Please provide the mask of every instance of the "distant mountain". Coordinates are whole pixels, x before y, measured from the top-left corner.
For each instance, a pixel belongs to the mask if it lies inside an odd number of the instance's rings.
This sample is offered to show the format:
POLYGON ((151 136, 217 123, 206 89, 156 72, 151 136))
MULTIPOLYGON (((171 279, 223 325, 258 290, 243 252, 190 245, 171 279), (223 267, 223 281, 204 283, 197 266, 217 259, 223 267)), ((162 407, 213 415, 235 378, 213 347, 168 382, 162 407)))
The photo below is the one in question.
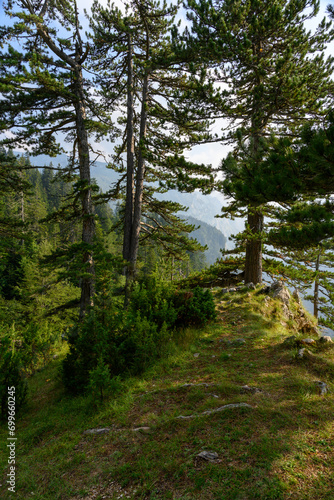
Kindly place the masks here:
POLYGON ((210 265, 216 262, 217 259, 221 257, 221 253, 220 250, 225 248, 227 240, 223 233, 216 228, 202 221, 190 216, 186 216, 185 219, 191 224, 197 226, 195 227, 201 226, 190 234, 190 236, 197 239, 200 244, 208 246, 208 250, 205 251, 206 262, 210 265))
POLYGON ((239 218, 232 221, 224 218, 217 218, 216 215, 220 215, 223 204, 223 201, 218 198, 216 194, 204 195, 197 191, 190 193, 183 193, 175 190, 171 190, 166 193, 158 196, 162 199, 174 201, 184 206, 188 207, 188 210, 180 213, 183 217, 193 217, 210 225, 216 228, 226 236, 226 248, 230 249, 234 247, 233 242, 228 241, 228 237, 232 234, 236 234, 244 229, 244 220, 239 218))
MULTIPOLYGON (((113 170, 106 167, 106 163, 96 161, 93 165, 91 172, 91 177, 96 179, 97 183, 104 193, 110 189, 111 184, 117 181, 119 174, 113 170)), ((49 166, 51 162, 55 166, 59 165, 63 168, 67 166, 68 160, 68 155, 62 154, 53 158, 49 156, 45 155, 40 155, 36 157, 30 157, 30 161, 32 165, 36 165, 42 168, 44 166, 49 166)))
MULTIPOLYGON (((214 232, 210 237, 210 244, 206 241, 202 244, 208 244, 209 248, 207 259, 211 263, 214 255, 218 256, 214 260, 220 256, 219 248, 224 248, 231 249, 235 245, 227 239, 230 235, 239 233, 244 227, 244 220, 237 218, 232 221, 228 219, 215 217, 220 214, 224 202, 223 198, 219 193, 215 193, 208 195, 204 195, 198 191, 191 193, 183 193, 176 190, 171 190, 166 193, 157 195, 158 199, 174 201, 189 209, 179 213, 179 215, 188 220, 192 218, 197 220, 196 225, 200 221, 220 231, 216 233, 217 242, 213 236, 214 232)), ((93 166, 91 174, 96 180, 98 185, 104 192, 110 189, 111 184, 115 183, 118 178, 118 174, 111 169, 106 168, 106 164, 102 162, 96 161, 93 166)), ((51 161, 54 166, 59 165, 65 167, 68 161, 68 157, 64 153, 54 158, 44 155, 29 158, 32 164, 40 166, 49 165, 51 161)), ((207 227, 202 224, 203 228, 203 234, 210 231, 207 227)), ((196 238, 202 243, 200 239, 199 232, 196 238)))

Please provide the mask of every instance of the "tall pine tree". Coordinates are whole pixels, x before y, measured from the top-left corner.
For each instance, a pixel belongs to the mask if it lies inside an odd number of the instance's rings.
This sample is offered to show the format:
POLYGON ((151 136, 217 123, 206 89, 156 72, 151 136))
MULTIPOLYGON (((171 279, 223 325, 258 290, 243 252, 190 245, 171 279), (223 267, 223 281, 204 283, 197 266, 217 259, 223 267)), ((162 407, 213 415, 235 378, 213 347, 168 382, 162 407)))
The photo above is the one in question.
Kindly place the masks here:
POLYGON ((182 245, 189 244, 182 232, 189 232, 194 228, 186 224, 172 214, 183 207, 156 200, 155 193, 176 185, 192 189, 201 185, 208 186, 211 181, 209 168, 204 165, 194 165, 183 157, 184 149, 206 136, 204 125, 197 122, 182 103, 181 92, 190 84, 181 70, 183 66, 172 51, 169 34, 178 6, 168 6, 152 0, 134 0, 125 14, 111 3, 105 8, 95 2, 91 22, 94 34, 96 69, 101 74, 97 81, 101 88, 101 98, 113 110, 123 111, 126 118, 119 118, 121 143, 116 146, 113 161, 114 168, 118 167, 122 175, 114 193, 125 183, 125 203, 123 253, 124 260, 128 262, 127 275, 131 282, 135 273, 140 238, 151 237, 175 253, 182 245))
POLYGON ((94 287, 94 266, 92 248, 95 228, 90 171, 90 155, 89 136, 92 131, 101 129, 103 122, 96 119, 96 106, 92 99, 89 83, 84 73, 84 65, 90 49, 89 44, 83 40, 76 0, 45 0, 42 4, 34 0, 9 0, 5 5, 5 13, 15 20, 12 26, 1 28, 4 49, 1 54, 3 63, 0 70, 1 88, 1 109, 0 116, 1 130, 11 131, 1 143, 12 148, 23 148, 35 154, 44 153, 50 155, 58 153, 61 149, 58 141, 62 135, 71 145, 71 160, 69 164, 69 176, 78 171, 79 175, 75 193, 76 209, 82 223, 82 237, 81 260, 82 264, 81 283, 80 318, 84 315, 87 307, 93 303, 94 287))
MULTIPOLYGON (((247 186, 244 190, 239 187, 250 178, 254 187, 266 149, 262 142, 273 133, 279 135, 298 136, 298 128, 307 120, 317 120, 324 113, 327 97, 332 85, 330 77, 333 69, 333 58, 324 58, 324 49, 334 36, 330 23, 324 19, 313 34, 306 30, 304 23, 319 13, 319 2, 315 0, 302 0, 297 2, 293 0, 251 0, 247 2, 236 0, 215 1, 209 0, 188 0, 188 17, 192 22, 191 33, 184 36, 189 48, 197 51, 211 70, 211 79, 221 88, 214 94, 207 94, 211 107, 216 107, 215 115, 230 119, 230 132, 225 135, 226 140, 234 143, 234 150, 221 165, 221 170, 228 178, 228 188, 222 187, 226 194, 231 195, 247 210, 245 253, 245 282, 259 283, 262 279, 262 248, 265 201, 272 201, 268 194, 274 190, 268 178, 267 187, 268 195, 265 200, 247 186)), ((263 177, 259 182, 266 183, 263 177)))

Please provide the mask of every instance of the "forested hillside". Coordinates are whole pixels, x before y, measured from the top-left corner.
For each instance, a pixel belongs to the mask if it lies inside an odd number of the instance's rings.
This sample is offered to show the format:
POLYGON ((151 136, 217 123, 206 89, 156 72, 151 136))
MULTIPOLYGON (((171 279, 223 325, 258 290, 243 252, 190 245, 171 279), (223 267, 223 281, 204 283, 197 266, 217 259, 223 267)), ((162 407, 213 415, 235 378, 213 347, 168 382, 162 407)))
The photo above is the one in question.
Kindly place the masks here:
POLYGON ((186 220, 191 224, 199 228, 192 232, 191 236, 197 239, 201 245, 208 245, 208 250, 205 251, 205 256, 208 264, 214 264, 217 260, 221 258, 221 250, 225 250, 227 241, 225 236, 218 230, 210 225, 200 221, 190 216, 188 216, 186 220))
MULTIPOLYGON (((198 229, 189 234, 192 238, 196 238, 202 246, 208 245, 208 250, 205 251, 205 259, 201 258, 203 268, 206 260, 207 264, 212 264, 221 256, 220 249, 225 249, 229 243, 226 237, 226 234, 238 233, 243 223, 230 224, 226 219, 215 219, 215 216, 221 214, 221 205, 218 199, 211 195, 204 195, 198 192, 192 193, 184 193, 173 190, 169 190, 166 194, 158 196, 159 198, 172 201, 177 203, 181 206, 187 208, 187 212, 181 211, 180 216, 198 229), (215 227, 222 228, 225 233, 220 230, 215 230, 215 227)), ((112 185, 116 183, 119 178, 119 174, 113 170, 106 168, 106 164, 98 161, 92 165, 92 175, 100 189, 105 193, 109 191, 112 185)), ((69 159, 65 154, 59 155, 54 159, 43 155, 30 158, 31 164, 36 166, 47 165, 66 167, 69 159)), ((117 206, 117 202, 112 200, 108 203, 114 210, 117 206)), ((201 268, 197 266, 197 271, 201 268)))
MULTIPOLYGON (((331 464, 330 425, 322 418, 330 412, 332 375, 331 338, 317 339, 323 325, 334 329, 334 125, 333 80, 334 6, 323 7, 318 0, 189 0, 185 1, 131 0, 117 4, 92 0, 86 8, 74 0, 2 0, 0 30, 0 420, 10 445, 4 462, 5 494, 34 495, 39 498, 119 498, 116 490, 91 493, 92 485, 82 479, 96 448, 70 458, 63 441, 51 429, 70 437, 70 422, 76 425, 76 437, 84 431, 84 415, 99 426, 110 420, 121 437, 106 445, 106 457, 114 457, 118 464, 104 467, 101 460, 95 473, 129 485, 132 498, 308 498, 299 476, 286 472, 299 461, 298 445, 288 446, 296 429, 313 428, 312 450, 327 452, 331 464), (154 420, 160 441, 167 442, 178 427, 175 419, 182 406, 177 388, 166 400, 168 418, 156 409, 166 404, 142 391, 154 391, 154 378, 167 379, 159 385, 160 396, 182 381, 184 387, 214 387, 223 374, 223 387, 207 397, 226 400, 226 408, 249 408, 249 400, 235 401, 237 379, 252 373, 265 388, 250 393, 267 399, 253 419, 242 412, 244 431, 230 434, 228 444, 239 442, 231 456, 193 455, 195 446, 221 448, 223 439, 217 427, 213 441, 201 418, 222 411, 204 402, 200 413, 177 416, 188 422, 178 437, 185 447, 177 452, 185 461, 168 462, 175 443, 162 454, 147 449, 151 465, 136 460, 141 446, 132 433, 121 434, 131 421, 146 430, 154 420), (22 431, 21 459, 28 448, 29 464, 35 463, 33 448, 38 447, 38 465, 47 454, 51 476, 45 468, 37 487, 15 452, 22 431), (252 451, 255 440, 262 451, 268 441, 276 449, 263 466, 261 451, 252 451), (299 293, 305 293, 313 308, 314 318, 309 318, 301 306, 299 293), (316 432, 309 404, 319 405, 321 432, 316 432), (66 489, 57 482, 68 466, 74 482, 66 489), (220 367, 232 357, 233 387, 227 382, 229 369, 220 367), (283 445, 268 438, 273 429, 284 434, 283 445), (198 472, 202 458, 211 464, 204 474, 198 472), (291 396, 277 379, 281 374, 291 389, 291 396), (44 405, 50 403, 57 417, 52 419, 44 405), (205 363, 201 364, 201 342, 205 342, 205 363), (144 405, 141 410, 135 401, 137 391, 144 405), (247 488, 249 477, 259 478, 257 483, 247 488), (247 450, 237 439, 247 436, 247 450), (229 477, 242 478, 230 487, 229 477), (41 386, 51 383, 53 395, 41 386), (51 462, 50 445, 58 456, 51 462), (217 463, 225 463, 221 471, 213 470, 217 463), (248 469, 248 457, 254 457, 255 463, 248 469), (285 335, 294 337, 281 345, 285 335), (281 457, 291 452, 289 462, 281 457), (292 299, 287 288, 296 290, 292 299), (259 421, 266 431, 256 428, 259 421)), ((318 486, 326 499, 333 479, 322 460, 324 475, 314 474, 304 448, 301 460, 311 469, 309 483, 313 495, 318 486)), ((189 405, 203 399, 202 391, 189 395, 189 405)))

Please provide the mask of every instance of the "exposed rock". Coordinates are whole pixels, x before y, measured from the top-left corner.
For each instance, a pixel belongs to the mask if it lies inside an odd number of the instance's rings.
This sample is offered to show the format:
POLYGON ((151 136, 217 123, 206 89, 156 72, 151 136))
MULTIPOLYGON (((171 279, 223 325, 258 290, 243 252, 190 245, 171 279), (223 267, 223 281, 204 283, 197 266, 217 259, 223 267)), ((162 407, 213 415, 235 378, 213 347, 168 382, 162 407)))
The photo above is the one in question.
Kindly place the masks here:
POLYGON ((290 310, 288 306, 284 303, 282 303, 282 310, 284 317, 286 317, 288 319, 293 318, 293 315, 290 310))
POLYGON ((248 282, 245 286, 249 289, 254 290, 256 289, 256 286, 251 282, 249 284, 248 282))
POLYGON ((322 344, 329 344, 333 343, 333 341, 331 337, 327 335, 325 336, 321 336, 318 340, 319 343, 322 344))
POLYGON ((292 314, 289 308, 290 298, 291 298, 290 294, 288 290, 282 283, 278 282, 275 282, 271 287, 272 297, 278 299, 282 302, 282 311, 285 317, 290 318, 292 317, 292 314))
POLYGON ((282 281, 274 281, 270 286, 270 292, 274 293, 272 294, 279 293, 282 289, 286 289, 282 281))
POLYGON ((251 387, 247 385, 245 385, 240 388, 241 393, 249 393, 253 394, 257 393, 261 393, 262 391, 256 387, 251 387))
POLYGON ((258 293, 261 294, 266 294, 266 295, 270 293, 271 287, 269 285, 265 285, 264 287, 260 289, 258 293))
POLYGON ((246 340, 242 338, 238 338, 240 339, 230 340, 225 341, 227 345, 233 346, 236 347, 240 346, 246 343, 246 340))
POLYGON ((312 333, 319 336, 320 334, 319 330, 316 326, 312 325, 311 324, 310 333, 312 333))
POLYGON ((313 361, 317 361, 318 359, 318 357, 305 348, 303 348, 299 350, 297 356, 299 358, 301 358, 313 361))
POLYGON ((270 395, 270 394, 256 387, 245 385, 240 388, 240 392, 246 394, 248 394, 246 393, 254 395, 256 394, 269 397, 270 395))
POLYGON ((315 345, 316 343, 317 342, 313 339, 311 338, 307 338, 305 339, 301 339, 300 342, 301 344, 306 345, 315 345))
POLYGON ((297 326, 300 332, 301 331, 303 333, 309 333, 317 335, 319 335, 319 331, 318 330, 307 318, 304 314, 300 314, 300 316, 298 320, 298 324, 297 326))
POLYGON ((229 409, 234 408, 253 408, 252 406, 246 403, 236 403, 232 404, 229 404, 210 410, 205 411, 199 414, 195 414, 187 416, 183 416, 181 415, 175 418, 178 419, 190 419, 204 415, 209 415, 229 409))
POLYGON ((208 415, 226 410, 227 409, 244 407, 245 408, 253 408, 252 406, 246 403, 235 403, 233 404, 228 404, 218 408, 210 410, 205 411, 201 414, 206 415, 208 415))
POLYGON ((83 434, 86 434, 95 435, 109 433, 111 429, 109 428, 97 428, 95 429, 90 429, 83 432, 83 434))
POLYGON ((294 289, 293 293, 292 294, 293 297, 300 306, 301 304, 301 300, 299 292, 297 289, 294 289))
POLYGON ((217 460, 219 456, 218 455, 216 452, 208 451, 202 451, 196 456, 198 457, 208 461, 213 462, 217 460))
POLYGON ((321 381, 317 381, 314 383, 318 386, 320 394, 321 395, 323 395, 327 393, 328 392, 328 388, 327 384, 321 381))
POLYGON ((301 308, 299 308, 298 311, 299 316, 302 318, 306 317, 305 316, 305 311, 301 308))
MULTIPOLYGON (((259 292, 261 294, 271 295, 274 298, 278 298, 284 304, 288 307, 289 306, 290 298, 291 298, 290 294, 288 290, 280 280, 269 285, 264 286, 259 292)), ((267 303, 268 301, 269 297, 266 301, 267 303)))
POLYGON ((252 289, 252 290, 256 289, 256 286, 252 283, 250 281, 250 283, 243 285, 232 287, 230 287, 222 288, 221 291, 223 294, 232 293, 236 293, 236 292, 244 290, 245 288, 248 289, 252 289))
POLYGON ((151 432, 151 428, 146 426, 141 427, 135 428, 132 430, 135 432, 149 433, 151 432))
POLYGON ((270 302, 270 297, 268 296, 266 296, 264 300, 264 303, 266 307, 268 307, 270 302))

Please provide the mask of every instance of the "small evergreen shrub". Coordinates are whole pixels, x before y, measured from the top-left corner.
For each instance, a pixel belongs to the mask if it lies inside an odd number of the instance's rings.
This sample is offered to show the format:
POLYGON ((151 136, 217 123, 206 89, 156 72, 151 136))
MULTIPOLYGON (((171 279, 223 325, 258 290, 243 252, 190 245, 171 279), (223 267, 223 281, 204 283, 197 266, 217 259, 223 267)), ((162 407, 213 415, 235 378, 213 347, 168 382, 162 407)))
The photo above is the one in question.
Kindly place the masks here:
POLYGON ((177 316, 173 301, 175 286, 169 282, 164 281, 155 274, 145 278, 140 282, 136 283, 132 291, 130 307, 133 314, 139 312, 141 316, 146 318, 161 328, 165 322, 168 328, 172 328, 176 322, 177 316))
POLYGON ((11 386, 15 388, 15 412, 19 413, 26 403, 27 393, 27 384, 21 373, 21 362, 19 353, 16 350, 12 340, 7 334, 0 337, 0 400, 1 408, 0 420, 6 420, 8 415, 8 390, 11 386))
POLYGON ((208 321, 216 318, 215 305, 212 293, 208 290, 204 290, 197 286, 194 290, 190 291, 181 290, 176 292, 174 296, 174 306, 177 312, 177 319, 175 325, 178 327, 183 327, 192 325, 197 326, 201 326, 208 321))
POLYGON ((85 316, 84 320, 69 336, 70 351, 63 363, 63 377, 66 387, 72 392, 77 393, 84 392, 89 389, 92 393, 94 383, 102 389, 102 398, 104 383, 106 388, 110 386, 108 382, 119 375, 139 374, 155 360, 160 357, 166 352, 169 335, 166 323, 160 327, 138 313, 134 315, 132 311, 114 310, 112 314, 103 313, 104 319, 102 323, 100 312, 97 308, 85 316), (103 373, 105 373, 105 380, 103 383, 103 373))
POLYGON ((110 370, 107 364, 103 361, 103 357, 100 355, 97 365, 94 369, 89 372, 89 379, 88 390, 92 395, 94 399, 99 399, 103 401, 106 395, 110 392, 112 383, 112 379, 110 374, 110 370))
POLYGON ((200 326, 209 320, 215 318, 215 307, 211 291, 198 288, 192 291, 175 291, 175 285, 164 282, 154 276, 136 284, 133 288, 129 306, 126 311, 118 304, 104 295, 103 300, 98 300, 94 308, 85 316, 84 320, 69 333, 69 341, 70 351, 63 363, 63 377, 65 385, 71 392, 80 393, 89 390, 94 396, 103 399, 110 390, 110 383, 116 376, 137 375, 147 368, 151 363, 167 354, 170 347, 170 341, 176 327, 184 327, 190 325, 200 326))
POLYGON ((39 366, 45 366, 50 359, 55 346, 60 337, 59 333, 51 329, 47 323, 38 323, 31 322, 17 333, 17 337, 21 345, 21 359, 24 369, 27 374, 32 374, 39 366))

